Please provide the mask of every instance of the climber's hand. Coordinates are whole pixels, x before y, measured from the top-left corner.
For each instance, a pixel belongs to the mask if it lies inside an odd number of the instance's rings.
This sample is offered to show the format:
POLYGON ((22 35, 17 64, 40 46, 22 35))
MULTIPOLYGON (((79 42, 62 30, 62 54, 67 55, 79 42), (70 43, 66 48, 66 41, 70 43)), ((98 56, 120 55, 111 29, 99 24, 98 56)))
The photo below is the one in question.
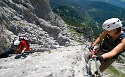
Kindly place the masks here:
POLYGON ((92 58, 97 58, 95 59, 102 61, 100 60, 104 60, 103 59, 102 55, 92 55, 92 58))

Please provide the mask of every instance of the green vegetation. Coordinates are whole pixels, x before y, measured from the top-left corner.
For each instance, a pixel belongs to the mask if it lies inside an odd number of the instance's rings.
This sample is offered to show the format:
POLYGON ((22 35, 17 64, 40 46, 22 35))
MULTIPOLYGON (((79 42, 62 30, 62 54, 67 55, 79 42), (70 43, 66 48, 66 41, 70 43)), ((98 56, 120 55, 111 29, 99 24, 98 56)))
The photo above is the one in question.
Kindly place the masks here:
POLYGON ((70 7, 63 5, 61 6, 57 7, 59 8, 54 9, 54 12, 58 14, 60 16, 61 16, 64 21, 68 24, 72 26, 79 27, 84 27, 82 28, 89 26, 87 27, 91 27, 94 31, 95 35, 98 36, 98 32, 102 31, 99 29, 97 31, 97 25, 98 25, 94 20, 90 18, 88 13, 84 13, 87 15, 84 17, 80 17, 80 13, 79 15, 78 12, 75 7, 72 6, 70 7))
POLYGON ((101 27, 103 22, 108 19, 111 18, 117 17, 121 19, 125 19, 125 9, 117 7, 118 6, 115 6, 101 2, 94 1, 80 0, 75 1, 77 0, 50 0, 50 3, 54 12, 64 19, 65 22, 70 25, 77 27, 83 27, 87 26, 92 28, 94 32, 95 36, 97 36, 102 32, 102 28, 101 27))
POLYGON ((69 25, 71 25, 77 27, 86 27, 86 25, 81 23, 82 24, 79 24, 70 20, 63 18, 62 19, 69 25))
POLYGON ((14 23, 18 24, 20 26, 24 26, 26 25, 18 21, 14 21, 14 23))
POLYGON ((109 75, 109 77, 125 77, 125 74, 124 74, 118 70, 113 67, 114 66, 110 66, 109 68, 105 70, 104 74, 109 75))
POLYGON ((71 6, 71 7, 65 6, 65 5, 61 5, 61 6, 59 6, 59 7, 53 10, 54 12, 57 13, 59 16, 61 16, 67 23, 69 23, 69 24, 74 25, 74 26, 79 24, 82 25, 81 23, 84 21, 84 19, 80 17, 75 7, 71 6), (74 23, 74 24, 71 23, 74 23), (75 25, 74 25, 75 24, 75 25))
POLYGON ((48 53, 51 53, 51 50, 48 50, 48 53))

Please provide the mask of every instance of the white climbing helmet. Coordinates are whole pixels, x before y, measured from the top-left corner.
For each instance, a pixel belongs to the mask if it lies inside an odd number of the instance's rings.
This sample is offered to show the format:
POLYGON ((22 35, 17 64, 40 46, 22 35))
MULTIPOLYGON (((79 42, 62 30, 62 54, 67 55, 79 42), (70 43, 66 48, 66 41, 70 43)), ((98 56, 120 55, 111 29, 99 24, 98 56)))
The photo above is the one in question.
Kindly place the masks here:
POLYGON ((103 23, 102 27, 103 29, 108 30, 112 30, 117 28, 122 27, 122 21, 121 23, 120 19, 116 18, 112 18, 107 20, 103 23))
POLYGON ((20 43, 19 39, 18 41, 17 39, 15 42, 14 40, 14 45, 19 45, 20 43))

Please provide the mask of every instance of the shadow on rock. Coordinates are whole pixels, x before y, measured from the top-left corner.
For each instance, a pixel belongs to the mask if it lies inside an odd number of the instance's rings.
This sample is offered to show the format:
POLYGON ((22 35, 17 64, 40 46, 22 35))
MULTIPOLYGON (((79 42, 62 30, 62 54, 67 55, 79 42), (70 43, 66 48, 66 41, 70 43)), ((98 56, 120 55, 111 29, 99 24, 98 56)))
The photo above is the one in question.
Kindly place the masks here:
POLYGON ((16 55, 15 58, 16 59, 23 58, 23 59, 27 57, 28 54, 29 56, 29 53, 25 53, 21 55, 21 54, 16 55))
POLYGON ((0 55, 0 58, 6 58, 11 56, 12 55, 8 53, 4 53, 0 55))

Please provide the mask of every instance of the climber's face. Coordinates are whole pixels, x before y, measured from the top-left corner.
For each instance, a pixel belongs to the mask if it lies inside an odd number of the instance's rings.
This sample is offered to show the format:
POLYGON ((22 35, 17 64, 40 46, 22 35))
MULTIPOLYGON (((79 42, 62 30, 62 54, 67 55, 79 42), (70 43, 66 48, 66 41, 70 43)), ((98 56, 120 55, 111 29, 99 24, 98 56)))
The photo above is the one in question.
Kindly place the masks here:
POLYGON ((107 34, 111 35, 109 36, 114 36, 117 30, 115 29, 112 30, 108 31, 110 30, 106 30, 107 34))

